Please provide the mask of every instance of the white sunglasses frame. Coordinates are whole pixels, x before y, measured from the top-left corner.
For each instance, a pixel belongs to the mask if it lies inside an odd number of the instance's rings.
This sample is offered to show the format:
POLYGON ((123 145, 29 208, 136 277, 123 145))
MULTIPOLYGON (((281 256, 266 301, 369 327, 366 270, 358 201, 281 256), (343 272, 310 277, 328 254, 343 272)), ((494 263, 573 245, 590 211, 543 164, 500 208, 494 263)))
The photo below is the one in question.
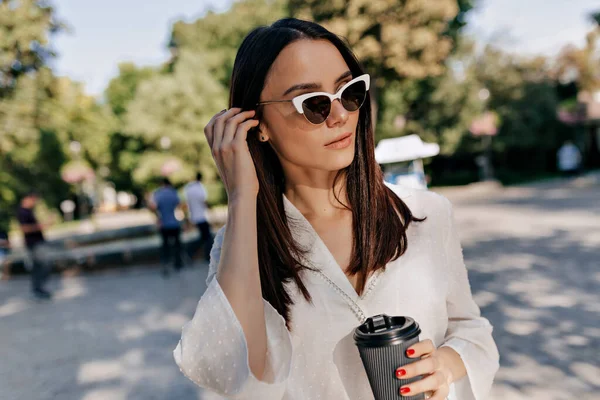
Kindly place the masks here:
POLYGON ((335 94, 331 94, 326 92, 314 92, 301 95, 294 97, 292 100, 293 105, 300 114, 304 114, 304 110, 302 104, 304 101, 313 97, 321 96, 325 96, 329 98, 332 104, 335 100, 341 100, 341 96, 344 90, 353 84, 361 81, 365 83, 366 88, 366 92, 368 92, 370 85, 370 77, 367 73, 362 75, 353 79, 340 88, 335 94))
MULTIPOLYGON (((304 110, 302 106, 304 101, 313 97, 321 96, 325 96, 330 99, 331 105, 336 100, 341 100, 342 94, 346 88, 358 82, 364 82, 366 89, 365 91, 368 92, 370 87, 370 74, 364 74, 353 79, 340 88, 334 95, 326 92, 313 92, 304 94, 297 96, 290 100, 277 100, 261 102, 257 105, 262 105, 274 103, 292 102, 296 110, 299 114, 304 115, 304 110)), ((316 124, 305 118, 312 124, 318 125, 326 121, 327 117, 323 122, 316 124)))

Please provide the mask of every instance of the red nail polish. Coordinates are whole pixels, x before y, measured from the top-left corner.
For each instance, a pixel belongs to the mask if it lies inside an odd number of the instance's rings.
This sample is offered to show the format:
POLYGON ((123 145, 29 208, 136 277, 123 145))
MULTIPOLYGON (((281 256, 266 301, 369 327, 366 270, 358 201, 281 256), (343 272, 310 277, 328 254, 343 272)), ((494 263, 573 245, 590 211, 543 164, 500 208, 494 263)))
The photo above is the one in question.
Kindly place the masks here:
POLYGON ((415 354, 415 350, 413 349, 408 349, 407 351, 407 355, 410 356, 414 355, 415 354))
POLYGON ((404 369, 400 369, 396 371, 396 374, 398 378, 402 377, 402 376, 406 375, 406 371, 404 369))
POLYGON ((406 387, 402 387, 404 388, 401 388, 400 392, 401 394, 405 394, 410 393, 410 388, 406 387))

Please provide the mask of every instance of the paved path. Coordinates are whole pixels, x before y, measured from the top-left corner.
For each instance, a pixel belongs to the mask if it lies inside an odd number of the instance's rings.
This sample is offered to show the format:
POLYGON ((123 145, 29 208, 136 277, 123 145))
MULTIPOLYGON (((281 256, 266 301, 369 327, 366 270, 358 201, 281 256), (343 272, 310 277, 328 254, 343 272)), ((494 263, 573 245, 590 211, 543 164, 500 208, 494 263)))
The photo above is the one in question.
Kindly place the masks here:
POLYGON ((475 299, 495 327, 494 335, 500 350, 502 368, 498 374, 492 400, 551 399, 561 400, 588 399, 600 399, 600 186, 581 179, 568 185, 563 182, 548 183, 508 189, 499 193, 483 194, 478 197, 455 199, 455 208, 475 299))
POLYGON ((57 294, 55 300, 49 303, 36 303, 27 297, 28 281, 21 279, 0 283, 0 400, 99 400, 202 399, 194 385, 185 378, 174 364, 171 353, 179 338, 181 327, 193 312, 196 302, 205 288, 206 267, 184 270, 181 275, 167 280, 162 279, 157 268, 129 269, 90 276, 54 280, 50 286, 57 294))
MULTIPOLYGON (((495 326, 495 336, 502 354, 502 364, 492 396, 493 400, 541 399, 545 400, 600 399, 600 222, 600 185, 569 185, 559 182, 511 189, 496 193, 477 193, 467 196, 447 193, 453 200, 475 295, 484 313, 495 326)), ((178 339, 181 326, 193 313, 197 301, 205 287, 206 266, 200 265, 168 280, 161 279, 156 268, 133 268, 53 281, 52 287, 58 295, 52 303, 36 303, 27 297, 28 281, 22 278, 0 283, 0 400, 96 400, 203 399, 198 390, 182 376, 172 361, 171 351, 178 339)))

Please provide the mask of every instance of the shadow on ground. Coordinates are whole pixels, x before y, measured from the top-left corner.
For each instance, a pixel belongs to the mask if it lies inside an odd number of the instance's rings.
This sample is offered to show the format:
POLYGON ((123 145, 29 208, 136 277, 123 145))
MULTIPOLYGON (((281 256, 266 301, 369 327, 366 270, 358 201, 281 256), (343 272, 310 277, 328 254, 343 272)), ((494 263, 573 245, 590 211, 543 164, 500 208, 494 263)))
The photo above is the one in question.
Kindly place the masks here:
POLYGON ((573 239, 567 231, 555 230, 553 234, 533 239, 518 237, 498 237, 482 240, 464 247, 473 291, 483 313, 494 325, 494 336, 500 351, 502 368, 496 379, 496 384, 525 394, 542 395, 547 391, 548 399, 572 399, 600 392, 600 369, 597 364, 600 351, 600 257, 598 247, 582 246, 579 241, 573 239))
POLYGON ((59 295, 50 303, 36 303, 26 297, 28 281, 22 278, 0 284, 0 336, 3 342, 0 348, 0 384, 3 400, 27 399, 32 400, 95 400, 200 399, 201 395, 197 387, 181 374, 172 357, 172 352, 180 336, 182 326, 193 313, 197 300, 205 289, 206 264, 183 271, 167 280, 161 278, 158 269, 135 269, 52 281, 51 288, 59 295), (9 331, 18 328, 18 333, 9 331))

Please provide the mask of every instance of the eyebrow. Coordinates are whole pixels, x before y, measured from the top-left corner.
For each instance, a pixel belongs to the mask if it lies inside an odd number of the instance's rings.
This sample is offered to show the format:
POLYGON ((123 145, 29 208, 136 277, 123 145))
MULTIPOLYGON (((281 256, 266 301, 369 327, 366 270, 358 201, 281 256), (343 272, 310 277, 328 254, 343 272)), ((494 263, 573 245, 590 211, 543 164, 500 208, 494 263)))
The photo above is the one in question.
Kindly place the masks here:
MULTIPOLYGON (((293 91, 311 89, 317 89, 321 87, 322 86, 316 83, 301 83, 303 84, 298 84, 293 86, 289 88, 284 92, 282 96, 285 96, 293 91)), ((352 76, 352 72, 351 71, 347 71, 341 75, 336 79, 335 84, 337 84, 347 78, 352 76)))

